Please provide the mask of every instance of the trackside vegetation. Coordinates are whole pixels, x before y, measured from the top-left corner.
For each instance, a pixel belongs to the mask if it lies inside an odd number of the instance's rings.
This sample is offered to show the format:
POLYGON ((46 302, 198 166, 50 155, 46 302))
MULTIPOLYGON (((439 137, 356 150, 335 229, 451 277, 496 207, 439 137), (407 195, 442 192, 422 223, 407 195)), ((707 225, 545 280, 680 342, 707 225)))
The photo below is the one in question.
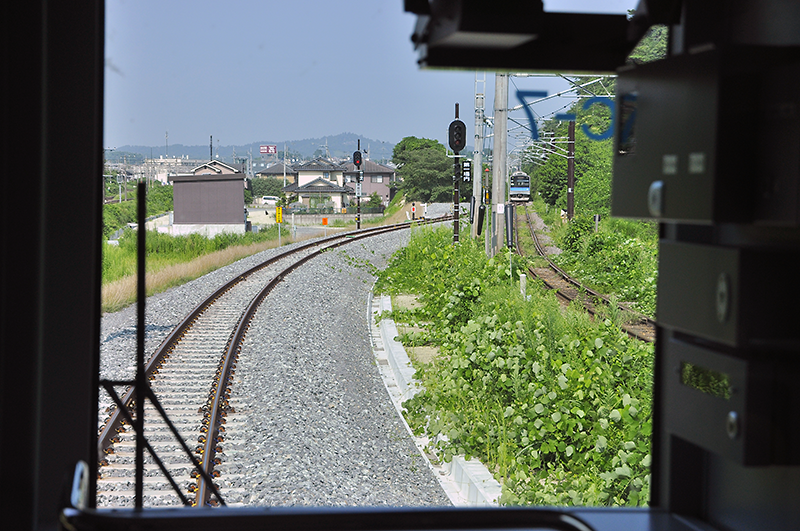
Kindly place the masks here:
MULTIPOLYGON (((273 225, 257 233, 248 232, 241 234, 223 233, 210 238, 197 234, 182 236, 173 236, 148 230, 146 240, 147 271, 155 271, 176 263, 188 262, 204 255, 216 252, 234 246, 247 246, 262 242, 277 240, 277 225, 273 225)), ((102 278, 104 283, 111 282, 123 277, 136 274, 137 234, 132 230, 125 230, 118 241, 118 245, 104 244, 102 268, 102 278)), ((282 234, 288 236, 288 230, 284 228, 282 234)))
MULTIPOLYGON (((189 281, 250 255, 278 245, 278 225, 272 224, 255 233, 234 234, 226 233, 210 238, 197 234, 175 236, 149 231, 146 240, 147 294, 152 295, 189 281)), ((102 263, 102 311, 107 312, 117 311, 135 302, 136 290, 136 232, 126 228, 118 240, 118 246, 103 242, 102 263)), ((122 203, 104 206, 104 233, 124 227, 135 218, 135 200, 122 203)), ((159 214, 172 208, 172 187, 156 187, 148 193, 148 214, 159 214)), ((403 197, 398 194, 380 217, 364 219, 363 226, 382 225, 403 220, 403 197)), ((297 241, 291 237, 288 223, 281 227, 282 243, 297 241)), ((354 221, 340 222, 333 225, 342 228, 355 225, 354 221)))
POLYGON ((579 308, 563 308, 552 294, 529 284, 529 299, 521 296, 517 282, 516 259, 503 252, 489 260, 480 245, 463 233, 459 246, 452 246, 452 229, 415 229, 408 246, 396 252, 388 268, 380 273, 375 292, 416 294, 423 306, 414 310, 396 310, 391 317, 424 330, 401 337, 405 343, 436 345, 440 354, 430 364, 418 364, 416 375, 425 389, 404 405, 408 422, 416 433, 427 432, 438 455, 446 461, 459 454, 477 458, 487 465, 503 487, 502 504, 591 505, 647 505, 649 492, 653 346, 630 339, 609 319, 593 321, 579 308))
POLYGON ((651 317, 655 316, 658 269, 658 226, 655 222, 638 221, 607 217, 602 219, 596 232, 592 216, 580 211, 573 220, 563 225, 556 209, 547 209, 542 199, 537 199, 534 204, 535 209, 552 229, 550 235, 561 250, 561 254, 549 256, 553 261, 584 285, 606 295, 611 296, 628 307, 651 317))
MULTIPOLYGON (((126 227, 128 223, 136 223, 136 199, 137 193, 135 189, 127 191, 127 196, 133 200, 104 205, 103 210, 103 237, 106 238, 119 229, 126 227)), ((173 209, 173 187, 155 182, 151 186, 147 193, 146 215, 151 216, 165 213, 173 209)))

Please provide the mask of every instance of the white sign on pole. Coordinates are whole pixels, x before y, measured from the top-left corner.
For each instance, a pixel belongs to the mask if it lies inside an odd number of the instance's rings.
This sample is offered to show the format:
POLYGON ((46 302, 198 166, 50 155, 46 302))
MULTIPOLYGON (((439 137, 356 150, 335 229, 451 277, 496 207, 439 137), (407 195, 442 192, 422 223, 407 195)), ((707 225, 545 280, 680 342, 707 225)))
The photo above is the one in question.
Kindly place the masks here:
POLYGON ((360 183, 356 183, 356 197, 359 197, 359 199, 362 195, 362 184, 360 183))

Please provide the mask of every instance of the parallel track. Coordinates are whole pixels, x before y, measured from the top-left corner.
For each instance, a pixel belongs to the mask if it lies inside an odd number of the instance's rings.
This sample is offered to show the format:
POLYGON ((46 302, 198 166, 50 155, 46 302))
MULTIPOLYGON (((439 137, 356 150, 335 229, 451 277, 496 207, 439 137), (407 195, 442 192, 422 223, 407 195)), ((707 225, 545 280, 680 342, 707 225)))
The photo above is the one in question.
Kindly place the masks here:
MULTIPOLYGON (((538 255, 547 261, 547 267, 529 269, 530 274, 539 279, 549 288, 555 290, 556 295, 566 302, 571 302, 576 300, 582 304, 591 315, 595 315, 598 305, 609 306, 613 303, 605 296, 587 287, 583 286, 576 280, 571 277, 551 261, 544 251, 535 232, 529 212, 525 209, 525 220, 538 255)), ((631 336, 642 341, 651 342, 655 341, 655 321, 648 317, 617 303, 617 309, 632 317, 621 326, 625 332, 631 336)), ((523 254, 517 238, 516 246, 518 254, 523 254)))
MULTIPOLYGON (((256 310, 268 293, 291 271, 325 250, 339 246, 354 240, 409 227, 408 223, 341 234, 302 245, 272 258, 250 269, 224 285, 194 309, 164 340, 146 364, 145 371, 154 399, 145 403, 145 438, 158 459, 147 454, 144 464, 143 498, 147 500, 147 506, 225 504, 212 484, 217 453, 227 433, 240 427, 235 413, 228 403, 229 387, 243 339, 256 310), (163 408, 170 421, 161 418, 156 402, 163 408)), ((117 404, 126 404, 113 409, 99 432, 98 453, 100 460, 98 483, 98 506, 129 506, 134 496, 134 480, 136 435, 131 428, 137 398, 131 382, 101 382, 108 388, 129 385, 117 404)), ((439 222, 450 218, 439 218, 428 222, 439 222)))

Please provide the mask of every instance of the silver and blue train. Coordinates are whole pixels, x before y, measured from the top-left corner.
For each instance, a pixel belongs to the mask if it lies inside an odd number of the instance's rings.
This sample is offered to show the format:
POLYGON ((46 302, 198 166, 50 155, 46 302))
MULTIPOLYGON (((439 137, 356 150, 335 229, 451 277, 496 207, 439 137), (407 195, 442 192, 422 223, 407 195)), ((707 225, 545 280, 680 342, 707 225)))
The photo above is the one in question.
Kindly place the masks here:
POLYGON ((509 199, 512 202, 530 202, 530 177, 525 173, 521 171, 516 171, 510 176, 509 199))

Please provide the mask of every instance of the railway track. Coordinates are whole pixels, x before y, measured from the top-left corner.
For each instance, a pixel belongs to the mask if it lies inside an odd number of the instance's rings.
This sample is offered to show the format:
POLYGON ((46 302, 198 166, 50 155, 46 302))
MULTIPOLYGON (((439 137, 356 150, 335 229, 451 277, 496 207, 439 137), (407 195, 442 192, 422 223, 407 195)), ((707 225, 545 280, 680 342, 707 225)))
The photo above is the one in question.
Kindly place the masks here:
MULTIPOLYGON (((607 307, 613 304, 609 298, 581 284, 566 273, 550 260, 546 254, 538 238, 529 213, 525 207, 524 214, 530 235, 539 256, 545 259, 547 263, 547 267, 530 268, 529 272, 535 277, 540 279, 547 287, 555 291, 556 295, 567 303, 574 301, 581 303, 591 315, 595 315, 600 307, 607 307)), ((622 326, 623 330, 630 336, 642 341, 651 342, 655 341, 655 321, 650 318, 620 304, 616 304, 617 309, 630 317, 622 326)), ((516 237, 517 253, 524 254, 519 244, 517 230, 516 237)))
MULTIPOLYGON (((148 450, 141 468, 141 504, 147 506, 226 504, 212 481, 218 474, 214 467, 221 462, 216 454, 222 450, 225 439, 243 429, 243 424, 228 401, 231 381, 236 368, 237 357, 251 320, 265 297, 288 273, 322 252, 358 239, 410 227, 406 223, 397 225, 337 235, 296 247, 248 270, 224 285, 194 309, 164 340, 146 363, 145 373, 150 383, 144 413, 144 437, 148 450)), ((98 450, 100 461, 97 484, 98 507, 130 507, 136 495, 136 454, 137 436, 133 428, 137 397, 132 382, 102 381, 113 398, 117 388, 125 387, 99 431, 98 450)))

